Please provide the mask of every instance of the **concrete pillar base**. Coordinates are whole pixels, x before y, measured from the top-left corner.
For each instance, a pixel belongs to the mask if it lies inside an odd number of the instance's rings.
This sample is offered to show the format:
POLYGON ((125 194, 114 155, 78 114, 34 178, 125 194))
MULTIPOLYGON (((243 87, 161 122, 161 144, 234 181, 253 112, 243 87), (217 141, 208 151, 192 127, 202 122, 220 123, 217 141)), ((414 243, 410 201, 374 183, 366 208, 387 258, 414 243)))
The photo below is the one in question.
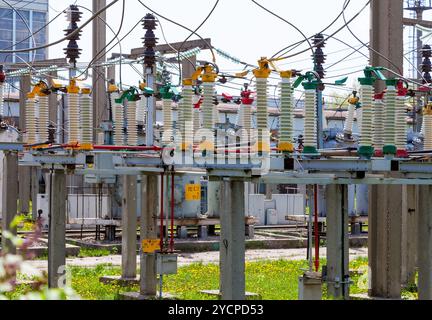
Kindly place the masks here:
POLYGON ((317 273, 306 273, 301 277, 299 277, 299 300, 305 300, 309 301, 316 300, 322 300, 322 281, 321 274, 317 273))
POLYGON ((351 223, 351 235, 360 235, 361 233, 361 224, 359 223, 351 223))
POLYGON ((250 238, 248 239, 253 239, 255 235, 255 227, 252 225, 247 225, 245 231, 246 231, 245 233, 246 237, 250 238))
POLYGON ((177 226, 177 237, 180 239, 187 239, 188 237, 188 231, 186 226, 177 226))
POLYGON ((106 226, 105 229, 105 241, 114 241, 116 237, 116 226, 106 226))
POLYGON ((199 226, 198 229, 198 238, 200 238, 202 240, 207 240, 208 238, 208 227, 206 226, 199 226))
POLYGON ((103 276, 99 278, 99 282, 100 282, 106 285, 117 285, 123 287, 127 287, 135 285, 138 285, 140 280, 138 276, 134 278, 123 278, 120 276, 103 276))
MULTIPOLYGON (((121 300, 133 300, 137 301, 150 300, 160 300, 159 295, 159 291, 156 296, 152 296, 142 295, 138 292, 125 292, 127 293, 123 293, 119 294, 120 301, 121 300)), ((162 293, 162 300, 177 300, 176 296, 173 295, 168 293, 162 293)))
MULTIPOLYGON (((209 296, 218 297, 218 299, 222 299, 222 295, 220 291, 218 290, 204 290, 199 292, 201 293, 209 296)), ((245 292, 246 300, 260 300, 262 299, 261 295, 257 294, 258 293, 245 292)))

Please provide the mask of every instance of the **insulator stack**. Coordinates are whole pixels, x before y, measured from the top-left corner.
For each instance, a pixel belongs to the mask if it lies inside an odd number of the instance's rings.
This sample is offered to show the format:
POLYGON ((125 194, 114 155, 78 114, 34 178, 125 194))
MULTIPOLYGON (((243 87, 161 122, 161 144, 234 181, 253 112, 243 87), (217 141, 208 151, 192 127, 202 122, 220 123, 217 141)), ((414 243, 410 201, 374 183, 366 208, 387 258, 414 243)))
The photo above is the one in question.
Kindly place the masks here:
POLYGON ((432 70, 432 64, 430 59, 432 55, 432 50, 431 46, 427 45, 424 45, 422 49, 422 55, 423 59, 421 67, 421 69, 423 73, 422 77, 422 81, 424 84, 428 84, 432 82, 431 72, 432 70))
POLYGON ((132 146, 137 146, 138 144, 138 122, 136 116, 137 112, 136 107, 136 101, 128 101, 126 114, 127 124, 127 134, 126 138, 127 142, 127 145, 132 146))
POLYGON ((117 93, 113 93, 111 97, 112 97, 113 102, 112 106, 113 112, 113 121, 114 119, 113 128, 113 141, 114 145, 123 145, 124 143, 124 106, 121 104, 116 102, 116 99, 119 99, 119 94, 117 93))
POLYGON ((305 89, 305 113, 304 136, 304 146, 311 148, 316 148, 317 144, 317 122, 316 115, 317 117, 316 94, 316 89, 305 89))
POLYGON ((69 140, 68 138, 69 143, 77 143, 80 139, 80 114, 79 97, 79 93, 67 93, 68 116, 68 128, 69 140))
POLYGON ((0 118, 3 118, 4 116, 4 82, 0 82, 0 118))
POLYGON ((432 103, 430 103, 424 108, 423 113, 424 133, 424 150, 432 150, 432 103))
POLYGON ((325 39, 323 35, 321 34, 316 34, 313 39, 313 43, 315 48, 316 48, 313 56, 315 66, 314 71, 316 71, 320 78, 320 79, 324 79, 325 73, 323 65, 324 64, 326 60, 326 56, 323 52, 323 48, 325 47, 325 39))
POLYGON ((399 95, 396 98, 395 113, 396 111, 395 120, 395 145, 398 150, 406 150, 407 140, 407 134, 406 115, 405 100, 406 100, 405 96, 399 95))
POLYGON ((356 106, 355 105, 350 103, 348 106, 348 112, 345 123, 344 128, 344 134, 348 135, 352 135, 353 131, 354 118, 356 106))
POLYGON ((214 116, 214 111, 215 105, 214 107, 213 97, 215 90, 215 83, 213 82, 204 82, 202 86, 203 86, 203 101, 202 105, 203 119, 203 128, 209 130, 213 131, 215 126, 215 122, 216 120, 214 116))
POLYGON ((385 130, 384 135, 384 144, 390 146, 395 146, 396 130, 396 89, 394 85, 387 85, 387 92, 385 98, 385 109, 384 126, 385 130))
POLYGON ((40 93, 38 97, 39 101, 39 114, 37 124, 37 129, 39 137, 39 142, 43 143, 48 141, 49 139, 48 135, 49 123, 49 98, 48 94, 40 93))
POLYGON ((90 96, 90 89, 82 89, 81 93, 80 102, 81 110, 80 114, 81 132, 81 144, 86 145, 91 145, 93 142, 93 118, 92 99, 90 96))
POLYGON ((35 144, 37 141, 37 128, 36 107, 36 103, 35 94, 31 93, 27 95, 26 106, 26 118, 25 122, 26 128, 26 143, 29 144, 35 144))
POLYGON ((374 95, 373 86, 363 84, 360 88, 360 98, 362 106, 361 108, 362 110, 361 128, 360 137, 360 146, 367 147, 372 147, 373 145, 373 99, 374 95))
POLYGON ((293 95, 294 91, 291 83, 291 79, 282 77, 281 86, 281 109, 279 143, 279 148, 285 151, 293 151, 293 145, 292 145, 294 138, 293 126, 294 120, 294 97, 293 95), (286 149, 292 149, 290 150, 284 150, 286 149))
POLYGON ((190 83, 187 83, 183 88, 183 94, 182 92, 183 97, 182 101, 180 105, 181 110, 180 111, 181 117, 179 117, 179 130, 181 131, 185 145, 193 145, 194 127, 194 119, 193 96, 193 89, 190 83))
POLYGON ((375 95, 375 99, 373 103, 373 146, 377 149, 382 149, 384 146, 384 142, 383 138, 384 132, 384 111, 383 94, 378 94, 380 95, 375 95))
MULTIPOLYGON (((68 38, 69 42, 67 48, 64 48, 67 59, 69 59, 69 62, 75 66, 78 58, 79 58, 81 51, 78 46, 77 42, 80 38, 81 32, 80 30, 78 33, 68 38)), ((72 4, 67 11, 67 18, 70 23, 69 27, 64 30, 67 37, 74 32, 78 27, 78 23, 81 19, 82 12, 80 12, 78 6, 72 4)))
POLYGON ((157 39, 155 35, 153 30, 155 30, 157 25, 155 17, 151 13, 147 13, 142 22, 144 27, 146 31, 144 38, 144 44, 145 48, 144 57, 144 62, 147 68, 152 68, 154 67, 156 57, 154 49, 157 43, 157 39))
POLYGON ((146 112, 147 110, 146 103, 145 99, 141 98, 135 102, 136 106, 136 118, 138 122, 138 124, 145 124, 146 120, 146 112))
POLYGON ((269 151, 270 145, 270 134, 268 126, 268 78, 256 78, 256 88, 257 110, 256 114, 257 132, 258 151, 269 151))
POLYGON ((172 100, 164 99, 162 100, 163 104, 163 130, 162 143, 164 144, 168 144, 172 142, 173 134, 173 129, 172 108, 172 100))

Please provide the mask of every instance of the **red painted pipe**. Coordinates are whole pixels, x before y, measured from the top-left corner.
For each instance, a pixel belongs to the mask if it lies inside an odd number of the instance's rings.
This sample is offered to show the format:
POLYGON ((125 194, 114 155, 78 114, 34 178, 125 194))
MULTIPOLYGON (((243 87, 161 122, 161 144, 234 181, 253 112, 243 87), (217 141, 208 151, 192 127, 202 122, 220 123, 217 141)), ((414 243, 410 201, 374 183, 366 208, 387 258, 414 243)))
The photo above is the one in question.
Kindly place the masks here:
POLYGON ((317 271, 318 273, 320 264, 319 257, 320 246, 319 241, 318 219, 318 186, 314 184, 314 223, 315 243, 315 265, 316 273, 317 271))
POLYGON ((162 253, 163 251, 163 247, 164 227, 164 173, 161 173, 161 177, 160 198, 160 249, 162 253))
POLYGON ((174 199, 175 201, 174 197, 175 185, 174 186, 175 181, 175 177, 174 172, 172 172, 171 179, 171 231, 170 246, 170 250, 172 254, 174 251, 174 199))

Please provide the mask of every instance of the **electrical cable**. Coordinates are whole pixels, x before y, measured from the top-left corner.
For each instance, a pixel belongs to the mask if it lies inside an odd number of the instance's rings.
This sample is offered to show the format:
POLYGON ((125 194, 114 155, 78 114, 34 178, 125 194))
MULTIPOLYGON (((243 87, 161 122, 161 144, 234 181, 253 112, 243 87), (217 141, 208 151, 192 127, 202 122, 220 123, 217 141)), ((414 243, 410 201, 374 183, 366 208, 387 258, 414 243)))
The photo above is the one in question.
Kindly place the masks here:
MULTIPOLYGON (((220 0, 216 0, 215 4, 214 5, 211 10, 205 18, 195 30, 191 32, 191 33, 182 43, 177 51, 178 61, 179 65, 179 69, 181 72, 181 68, 180 55, 181 50, 187 41, 205 24, 214 12, 218 5, 220 0)), ((180 80, 181 78, 182 73, 180 72, 180 80)), ((216 63, 215 59, 214 58, 213 63, 216 63)), ((197 69, 195 68, 197 67, 193 66, 195 70, 197 69)))
POLYGON ((150 11, 157 16, 174 24, 190 32, 194 32, 194 34, 204 42, 207 46, 211 52, 213 60, 214 61, 216 61, 216 56, 213 49, 213 46, 212 46, 200 35, 189 28, 164 16, 158 13, 146 5, 140 0, 138 0, 139 3, 148 10, 150 11))
MULTIPOLYGON (((122 29, 124 21, 125 15, 125 0, 123 0, 122 3, 122 13, 120 25, 118 30, 114 37, 110 41, 109 43, 108 43, 95 55, 84 70, 84 71, 79 74, 79 75, 75 77, 78 78, 88 71, 90 68, 93 62, 96 61, 103 52, 105 52, 106 55, 106 50, 108 46, 112 44, 118 37, 122 29)), ((120 60, 121 62, 121 57, 120 60)))
POLYGON ((119 1, 120 0, 114 0, 105 7, 101 9, 97 12, 89 19, 83 24, 68 35, 58 40, 48 44, 36 47, 30 48, 21 49, 13 50, 0 50, 0 53, 14 53, 27 52, 34 51, 47 48, 58 44, 69 39, 77 34, 83 29, 91 22, 100 14, 105 11, 119 1))
POLYGON ((305 40, 308 44, 313 56, 315 53, 313 47, 308 37, 296 26, 292 23, 282 17, 270 10, 266 8, 256 1, 255 0, 251 0, 254 4, 258 6, 262 9, 281 20, 288 24, 300 33, 305 39, 305 40))
MULTIPOLYGON (((276 58, 275 57, 291 47, 295 47, 290 50, 294 50, 296 47, 296 45, 300 45, 306 41, 303 40, 301 41, 296 43, 292 45, 286 47, 280 50, 272 56, 272 58, 276 58)), ((342 16, 343 12, 342 10, 338 15, 329 25, 319 32, 320 33, 322 34, 323 33, 334 25, 339 19, 342 16)), ((347 8, 351 0, 348 0, 348 4, 347 2, 345 9, 347 8)), ((310 37, 308 38, 310 39, 314 38, 312 37, 314 36, 310 37)), ((285 52, 284 54, 286 54, 285 52)))

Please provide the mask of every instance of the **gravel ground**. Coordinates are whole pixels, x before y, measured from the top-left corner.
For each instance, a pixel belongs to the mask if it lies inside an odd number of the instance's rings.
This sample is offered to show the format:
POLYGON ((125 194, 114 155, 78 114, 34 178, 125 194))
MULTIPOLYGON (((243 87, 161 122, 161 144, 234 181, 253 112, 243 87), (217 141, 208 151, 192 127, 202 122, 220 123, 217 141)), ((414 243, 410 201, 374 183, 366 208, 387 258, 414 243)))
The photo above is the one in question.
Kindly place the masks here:
MULTIPOLYGON (((279 249, 275 250, 246 250, 246 260, 249 261, 274 260, 284 259, 289 260, 301 260, 306 258, 306 249, 279 249)), ((112 256, 98 257, 76 258, 67 259, 67 265, 71 266, 94 267, 100 264, 110 264, 120 266, 121 264, 121 255, 110 255, 112 256)), ((178 261, 180 266, 184 266, 193 263, 201 262, 205 264, 212 263, 219 263, 219 252, 202 252, 200 253, 180 253, 178 261)), ((367 248, 350 249, 350 259, 355 259, 359 257, 367 257, 367 248)), ((47 268, 47 260, 36 260, 31 262, 32 266, 39 269, 46 270, 47 268)), ((321 248, 320 253, 321 258, 325 258, 326 254, 326 248, 321 248)), ((137 257, 138 267, 139 265, 139 257, 137 257)))

